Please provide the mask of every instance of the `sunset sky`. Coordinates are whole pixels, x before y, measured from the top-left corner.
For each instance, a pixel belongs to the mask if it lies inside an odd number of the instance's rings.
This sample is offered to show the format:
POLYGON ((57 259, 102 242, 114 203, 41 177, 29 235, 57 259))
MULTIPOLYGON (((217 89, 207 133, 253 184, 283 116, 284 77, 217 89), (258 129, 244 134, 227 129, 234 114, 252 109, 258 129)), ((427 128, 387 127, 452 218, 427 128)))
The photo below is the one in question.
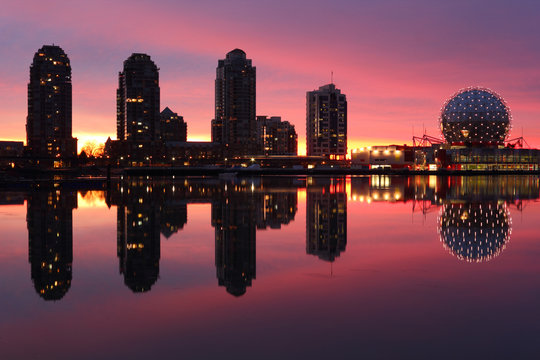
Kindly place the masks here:
POLYGON ((160 69, 161 108, 168 106, 188 122, 188 140, 210 140, 210 122, 214 115, 214 84, 217 61, 234 48, 242 48, 257 68, 257 114, 281 116, 295 125, 299 136, 299 154, 305 154, 305 93, 330 82, 330 72, 334 72, 334 82, 347 96, 349 149, 363 145, 411 143, 412 134, 421 135, 423 126, 429 134, 439 136, 437 116, 444 101, 461 88, 475 85, 491 88, 508 101, 514 119, 511 137, 521 136, 522 130, 529 145, 540 148, 540 3, 536 0, 503 1, 499 0, 464 0, 444 1, 422 0, 338 0, 328 1, 312 0, 268 1, 264 0, 196 1, 150 0, 112 1, 19 1, 3 0, 0 16, 0 139, 25 139, 29 69, 34 54, 42 45, 53 43, 62 47, 70 57, 73 74, 73 135, 79 138, 80 146, 89 139, 100 141, 116 136, 116 90, 123 61, 133 52, 148 53, 160 69))

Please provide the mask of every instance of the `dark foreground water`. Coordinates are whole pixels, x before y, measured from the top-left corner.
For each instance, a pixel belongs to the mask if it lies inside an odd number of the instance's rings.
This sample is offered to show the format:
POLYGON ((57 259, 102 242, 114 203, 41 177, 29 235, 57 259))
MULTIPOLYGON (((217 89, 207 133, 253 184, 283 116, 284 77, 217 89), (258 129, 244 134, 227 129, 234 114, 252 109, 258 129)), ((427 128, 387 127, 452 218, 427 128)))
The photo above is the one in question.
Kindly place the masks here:
POLYGON ((339 178, 271 177, 227 180, 187 178, 156 181, 149 179, 127 179, 106 191, 72 191, 59 188, 24 193, 0 192, 0 359, 328 359, 351 358, 508 359, 540 357, 540 223, 539 178, 534 176, 476 177, 404 177, 370 176, 339 178))

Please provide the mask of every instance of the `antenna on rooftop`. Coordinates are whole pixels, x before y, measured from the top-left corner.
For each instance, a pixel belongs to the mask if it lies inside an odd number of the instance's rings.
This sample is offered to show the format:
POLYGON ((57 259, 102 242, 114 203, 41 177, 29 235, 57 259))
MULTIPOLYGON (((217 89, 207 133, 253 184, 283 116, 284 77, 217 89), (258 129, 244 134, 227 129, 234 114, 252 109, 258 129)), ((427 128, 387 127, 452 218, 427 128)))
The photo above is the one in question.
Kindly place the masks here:
POLYGON ((333 71, 331 71, 331 84, 333 84, 333 71))

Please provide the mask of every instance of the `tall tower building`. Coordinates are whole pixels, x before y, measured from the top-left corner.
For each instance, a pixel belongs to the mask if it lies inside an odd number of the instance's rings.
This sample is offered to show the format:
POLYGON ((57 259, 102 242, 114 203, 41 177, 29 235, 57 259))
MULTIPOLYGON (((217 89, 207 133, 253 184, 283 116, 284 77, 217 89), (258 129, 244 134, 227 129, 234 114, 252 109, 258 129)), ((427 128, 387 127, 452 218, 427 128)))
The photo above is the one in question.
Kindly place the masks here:
POLYGON ((71 70, 69 58, 59 46, 51 45, 45 45, 35 53, 30 69, 30 81, 28 85, 28 113, 26 126, 27 138, 27 153, 32 157, 36 164, 59 167, 66 166, 76 157, 77 147, 77 139, 72 137, 72 97, 71 70))
POLYGON ((234 49, 226 55, 225 59, 218 61, 218 66, 216 70, 215 93, 215 118, 212 122, 212 141, 221 143, 227 155, 236 155, 256 154, 257 150, 256 107, 256 68, 252 66, 252 60, 246 58, 246 53, 239 49, 234 49))
POLYGON ((133 53, 124 63, 123 71, 119 73, 119 84, 117 92, 117 139, 125 143, 124 150, 133 161, 142 161, 147 160, 156 144, 160 139, 160 103, 159 70, 148 54, 133 53))
POLYGON ((306 119, 307 141, 307 156, 326 156, 332 159, 345 159, 347 152, 347 105, 346 96, 333 84, 329 84, 319 88, 318 90, 307 92, 307 115, 306 119))

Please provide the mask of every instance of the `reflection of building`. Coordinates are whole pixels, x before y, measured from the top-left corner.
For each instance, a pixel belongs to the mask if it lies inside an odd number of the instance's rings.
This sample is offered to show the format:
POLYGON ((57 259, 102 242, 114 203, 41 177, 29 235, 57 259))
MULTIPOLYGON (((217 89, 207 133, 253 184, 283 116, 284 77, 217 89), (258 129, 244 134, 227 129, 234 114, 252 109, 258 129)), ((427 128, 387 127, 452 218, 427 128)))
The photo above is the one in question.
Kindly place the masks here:
POLYGON ((31 264, 31 277, 37 292, 44 300, 60 300, 66 294, 70 287, 72 278, 72 260, 73 256, 72 245, 73 241, 72 234, 72 210, 77 207, 77 201, 76 194, 69 192, 51 191, 49 192, 33 192, 28 196, 27 211, 27 221, 29 241, 29 260, 31 264))
POLYGON ((309 182, 314 180, 310 178, 308 182, 306 208, 306 253, 318 256, 321 260, 333 261, 344 251, 347 243, 347 197, 344 178, 334 179, 330 179, 318 180, 328 182, 324 184, 314 184, 311 187, 309 182))
POLYGON ((347 152, 347 105, 346 96, 333 84, 329 84, 307 93, 307 117, 306 121, 307 131, 307 156, 325 156, 330 158, 345 159, 347 152))
POLYGON ((218 282, 220 286, 225 286, 228 292, 235 296, 241 296, 246 292, 246 288, 251 285, 256 276, 256 238, 255 199, 252 193, 245 192, 233 192, 225 195, 220 200, 212 204, 212 222, 215 227, 215 258, 218 282))
POLYGON ((511 221, 509 212, 505 203, 489 202, 483 203, 469 203, 445 204, 441 210, 441 214, 438 221, 440 240, 450 252, 461 260, 465 260, 471 262, 477 262, 488 261, 499 255, 509 241, 511 232, 511 221))
POLYGON ((36 163, 42 165, 59 167, 67 165, 76 157, 77 145, 77 139, 72 137, 72 93, 70 61, 64 51, 58 46, 45 45, 35 53, 33 62, 30 68, 30 81, 28 85, 28 114, 26 127, 27 137, 27 149, 28 153, 36 163))
POLYGON ((273 229, 280 229, 282 224, 287 224, 294 219, 297 209, 297 192, 288 192, 283 191, 279 192, 265 192, 260 194, 260 198, 257 204, 257 229, 265 229, 269 227, 273 229))
POLYGON ((215 93, 215 118, 212 122, 212 141, 220 143, 228 154, 237 155, 255 154, 257 149, 256 128, 256 68, 252 66, 252 60, 246 58, 246 53, 239 49, 234 49, 226 55, 225 59, 218 61, 218 66, 216 70, 215 93))
POLYGON ((160 224, 161 232, 167 239, 177 232, 182 229, 187 222, 187 203, 179 201, 173 198, 165 198, 160 205, 160 224))
POLYGON ((134 292, 148 292, 158 279, 159 273, 160 247, 160 213, 151 188, 140 184, 129 188, 129 194, 125 205, 118 205, 117 222, 117 232, 118 254, 120 265, 120 272, 124 277, 125 284, 134 292))
POLYGON ((281 121, 281 117, 277 117, 257 116, 257 133, 259 144, 259 153, 266 155, 297 155, 297 134, 294 125, 292 125, 287 121, 281 121))

